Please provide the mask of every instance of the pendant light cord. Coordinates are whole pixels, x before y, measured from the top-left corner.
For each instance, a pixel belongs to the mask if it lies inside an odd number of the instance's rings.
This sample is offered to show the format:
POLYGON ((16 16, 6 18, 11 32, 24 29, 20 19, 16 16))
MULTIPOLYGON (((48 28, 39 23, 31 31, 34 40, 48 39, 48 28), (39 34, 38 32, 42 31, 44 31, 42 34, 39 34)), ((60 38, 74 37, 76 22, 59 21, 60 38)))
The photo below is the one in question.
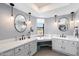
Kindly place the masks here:
POLYGON ((30 20, 31 13, 29 11, 29 22, 30 20))
POLYGON ((55 23, 57 20, 57 15, 55 15, 55 23))
POLYGON ((74 17, 74 12, 71 12, 71 14, 72 20, 71 18, 72 22, 74 17))
POLYGON ((13 6, 11 6, 11 16, 13 16, 13 6))
POLYGON ((14 4, 12 3, 10 3, 11 9, 11 16, 13 16, 13 8, 14 4))

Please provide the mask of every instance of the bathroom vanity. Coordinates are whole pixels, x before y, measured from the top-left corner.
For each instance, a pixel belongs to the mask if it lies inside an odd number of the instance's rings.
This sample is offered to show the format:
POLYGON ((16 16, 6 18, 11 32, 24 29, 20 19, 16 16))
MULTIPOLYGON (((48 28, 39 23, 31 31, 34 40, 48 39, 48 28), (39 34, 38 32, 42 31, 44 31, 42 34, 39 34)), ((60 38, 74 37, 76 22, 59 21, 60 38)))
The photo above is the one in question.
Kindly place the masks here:
POLYGON ((5 44, 6 41, 1 44, 0 45, 0 55, 3 56, 30 56, 34 55, 37 51, 37 40, 31 39, 24 39, 26 40, 19 41, 15 41, 9 42, 9 41, 6 43, 5 44))
POLYGON ((79 55, 79 42, 78 38, 70 38, 58 37, 53 37, 52 40, 52 49, 61 53, 63 53, 67 55, 77 55, 75 56, 79 55))
POLYGON ((53 36, 49 37, 43 37, 37 38, 39 37, 35 37, 28 39, 27 37, 25 40, 21 40, 17 41, 19 40, 16 41, 15 39, 10 39, 5 41, 5 40, 1 42, 0 40, 0 56, 31 56, 35 54, 37 51, 38 53, 38 49, 36 49, 42 46, 49 46, 53 49, 51 50, 54 50, 61 53, 68 55, 72 55, 76 56, 79 55, 79 42, 78 38, 73 37, 75 38, 69 37, 64 37, 53 36), (38 45, 39 44, 41 45, 38 45))

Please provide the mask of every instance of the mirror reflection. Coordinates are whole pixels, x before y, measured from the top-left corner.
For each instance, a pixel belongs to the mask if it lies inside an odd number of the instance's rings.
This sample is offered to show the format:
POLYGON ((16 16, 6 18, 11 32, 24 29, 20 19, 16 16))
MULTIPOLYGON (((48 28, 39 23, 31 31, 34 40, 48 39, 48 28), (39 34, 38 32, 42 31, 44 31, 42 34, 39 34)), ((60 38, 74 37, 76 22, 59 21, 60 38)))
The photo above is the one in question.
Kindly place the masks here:
POLYGON ((19 32, 24 32, 26 28, 26 21, 24 16, 23 15, 20 15, 16 16, 14 23, 15 29, 19 32))
POLYGON ((64 18, 60 18, 58 22, 58 28, 59 30, 64 32, 68 30, 69 22, 69 20, 67 18, 63 17, 64 18))

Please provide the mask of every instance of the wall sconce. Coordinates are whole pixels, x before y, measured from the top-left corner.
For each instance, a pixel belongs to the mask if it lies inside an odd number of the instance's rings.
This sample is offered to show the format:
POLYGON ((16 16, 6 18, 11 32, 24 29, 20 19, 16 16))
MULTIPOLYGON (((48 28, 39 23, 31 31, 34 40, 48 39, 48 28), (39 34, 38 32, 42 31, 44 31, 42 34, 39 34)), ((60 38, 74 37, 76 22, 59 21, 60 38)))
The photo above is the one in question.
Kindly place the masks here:
POLYGON ((11 9, 11 19, 13 20, 14 19, 13 14, 13 10, 14 4, 12 3, 10 3, 11 9))

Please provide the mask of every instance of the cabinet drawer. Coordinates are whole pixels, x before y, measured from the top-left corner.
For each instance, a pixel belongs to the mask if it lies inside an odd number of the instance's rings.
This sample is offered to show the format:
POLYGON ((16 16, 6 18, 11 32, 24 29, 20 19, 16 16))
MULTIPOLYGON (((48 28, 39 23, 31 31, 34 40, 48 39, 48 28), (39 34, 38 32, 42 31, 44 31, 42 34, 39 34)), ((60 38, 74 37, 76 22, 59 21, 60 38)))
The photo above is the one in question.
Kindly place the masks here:
POLYGON ((24 50, 25 52, 24 45, 23 45, 21 46, 20 46, 16 48, 15 49, 15 54, 16 56, 20 55, 24 55, 24 50))
POLYGON ((77 46, 77 42, 75 42, 69 41, 68 44, 68 46, 72 46, 73 47, 77 46))
POLYGON ((2 53, 1 56, 14 56, 14 49, 7 51, 2 53))
POLYGON ((70 47, 68 48, 67 46, 66 51, 66 53, 68 53, 72 55, 77 55, 77 51, 76 47, 70 47))

